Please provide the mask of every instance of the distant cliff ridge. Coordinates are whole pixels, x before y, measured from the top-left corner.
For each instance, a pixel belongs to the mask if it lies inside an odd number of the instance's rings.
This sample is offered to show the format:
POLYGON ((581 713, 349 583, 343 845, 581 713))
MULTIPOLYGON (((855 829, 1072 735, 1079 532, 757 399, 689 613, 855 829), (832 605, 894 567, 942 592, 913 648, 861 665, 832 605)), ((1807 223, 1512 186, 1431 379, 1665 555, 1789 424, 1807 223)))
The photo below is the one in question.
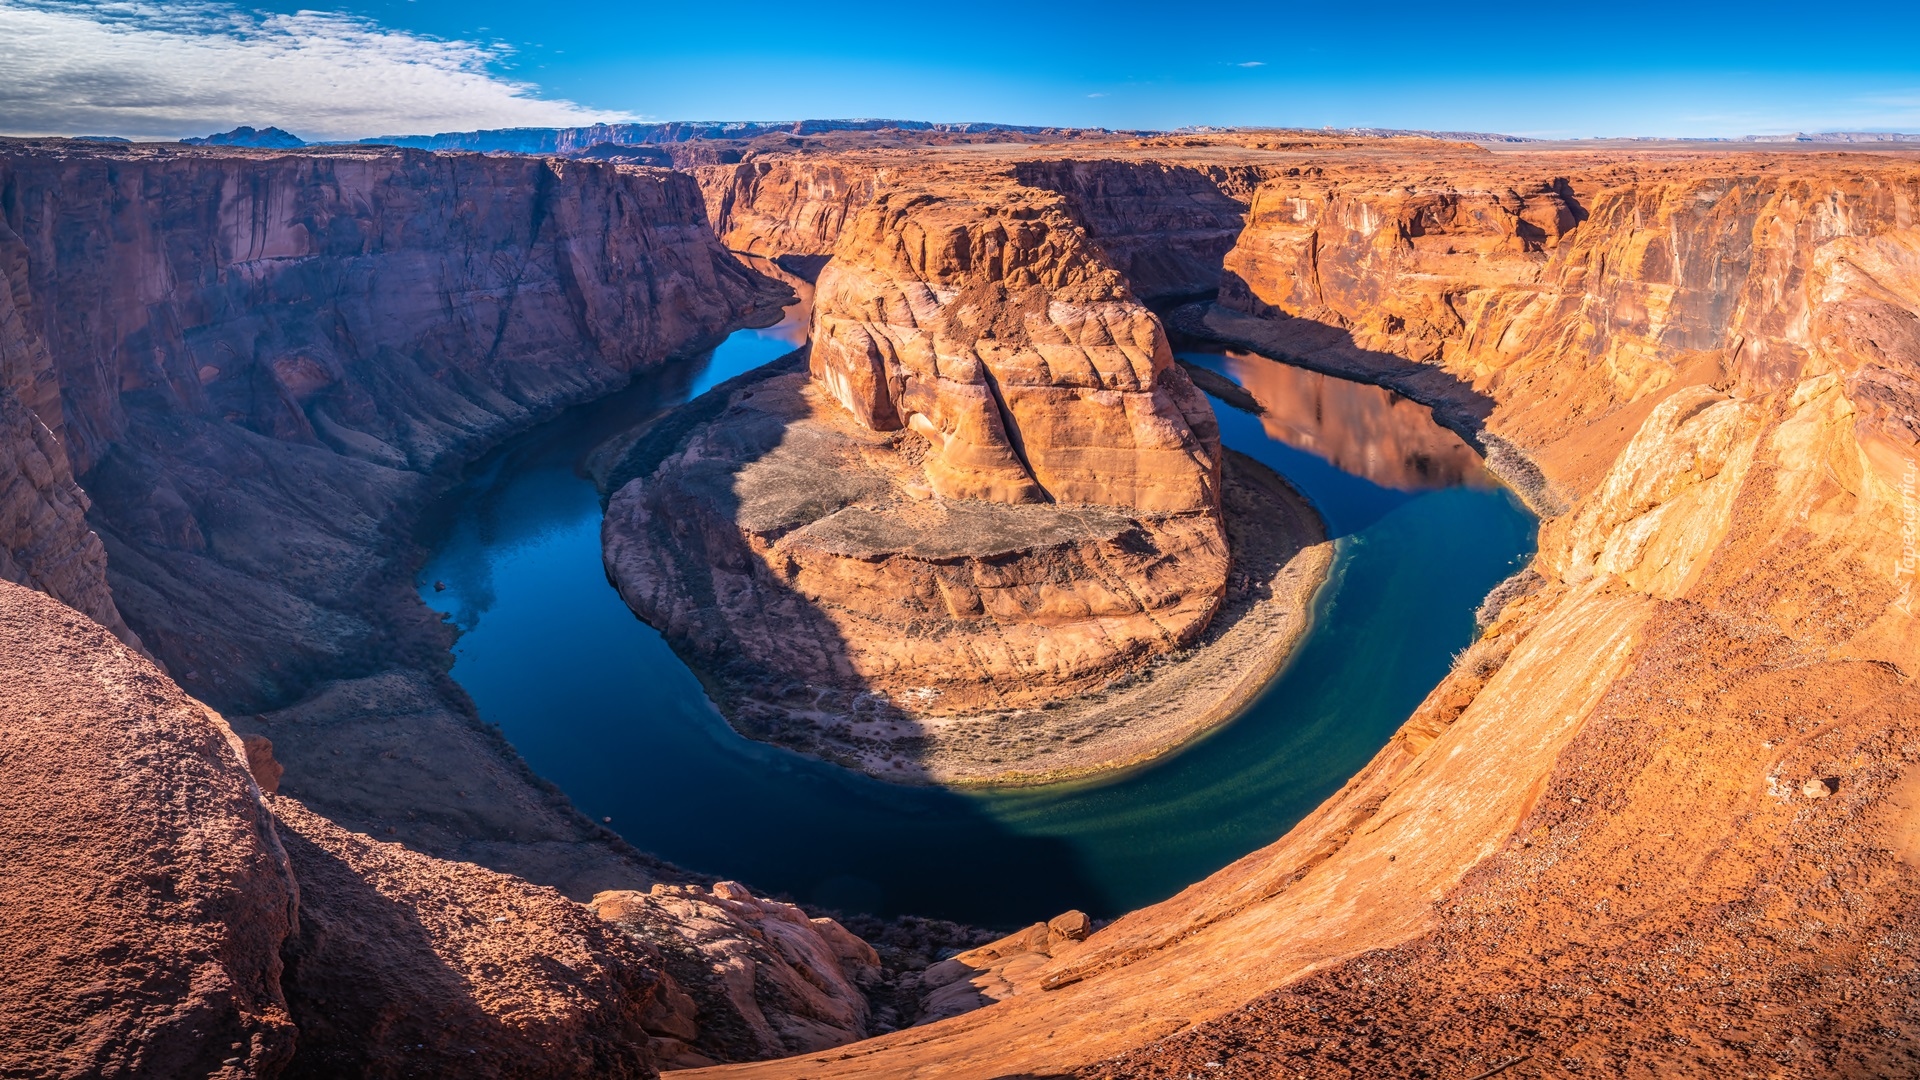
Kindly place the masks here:
POLYGON ((238 146, 275 149, 290 149, 308 146, 306 141, 276 126, 258 129, 244 124, 231 130, 200 137, 193 137, 180 140, 185 145, 238 146))
POLYGON ((567 128, 513 128, 420 135, 392 135, 360 140, 364 143, 443 151, 497 152, 566 155, 585 151, 600 144, 627 145, 653 145, 705 140, 747 140, 769 135, 809 136, 840 132, 898 131, 943 134, 1004 133, 1071 139, 1081 132, 1111 134, 1107 130, 981 123, 944 123, 882 119, 829 120, 629 123, 567 128))

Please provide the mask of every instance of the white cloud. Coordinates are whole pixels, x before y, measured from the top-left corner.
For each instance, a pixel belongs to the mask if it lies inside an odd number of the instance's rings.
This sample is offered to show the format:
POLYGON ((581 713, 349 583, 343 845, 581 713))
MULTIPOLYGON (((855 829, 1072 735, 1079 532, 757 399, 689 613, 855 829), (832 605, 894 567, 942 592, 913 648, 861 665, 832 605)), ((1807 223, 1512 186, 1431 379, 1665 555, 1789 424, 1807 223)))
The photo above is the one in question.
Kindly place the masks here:
POLYGON ((1245 62, 1241 62, 1235 65, 1242 68, 1253 68, 1265 66, 1265 62, 1261 61, 1249 61, 1245 62))
POLYGON ((319 12, 277 15, 246 12, 222 3, 162 3, 134 0, 0 0, 0 134, 103 134, 142 138, 175 138, 227 129, 239 124, 276 125, 312 140, 519 126, 566 126, 635 117, 540 97, 537 87, 498 75, 506 48, 418 36, 349 16, 319 12))

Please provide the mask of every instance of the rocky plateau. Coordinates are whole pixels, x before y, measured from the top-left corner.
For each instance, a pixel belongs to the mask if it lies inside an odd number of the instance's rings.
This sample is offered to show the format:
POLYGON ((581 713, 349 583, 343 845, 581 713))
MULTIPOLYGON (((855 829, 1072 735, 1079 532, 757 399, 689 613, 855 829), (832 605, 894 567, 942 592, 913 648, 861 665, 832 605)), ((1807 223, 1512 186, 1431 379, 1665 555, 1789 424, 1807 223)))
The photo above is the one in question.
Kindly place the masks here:
MULTIPOLYGON (((1432 140, 1222 134, 993 145, 858 146, 670 170, 603 162, 383 149, 152 148, 0 143, 0 918, 0 1073, 23 1076, 532 1076, 1041 1077, 1905 1076, 1920 1072, 1920 625, 1914 618, 1920 394, 1920 160, 1899 153, 1486 149, 1432 140), (884 937, 634 852, 533 775, 446 676, 451 635, 412 594, 417 508, 495 441, 775 314, 788 295, 727 252, 730 247, 819 273, 808 357, 719 389, 635 441, 607 518, 608 557, 623 594, 700 666, 742 649, 767 675, 715 681, 716 697, 765 695, 735 722, 777 740, 801 691, 874 727, 843 756, 900 780, 990 777, 993 754, 879 740, 878 724, 939 725, 928 698, 1048 731, 1046 701, 1091 694, 1197 644, 1245 675, 1287 640, 1287 601, 1258 617, 1230 573, 1249 559, 1311 592, 1312 511, 1224 453, 1168 335, 1206 340, 1378 385, 1429 408, 1544 517, 1538 558, 1483 608, 1481 636, 1375 759, 1290 833, 1169 899, 1097 928, 1072 913, 924 964, 903 980, 884 937)), ((1266 422, 1323 439, 1328 429, 1275 413, 1266 422)))

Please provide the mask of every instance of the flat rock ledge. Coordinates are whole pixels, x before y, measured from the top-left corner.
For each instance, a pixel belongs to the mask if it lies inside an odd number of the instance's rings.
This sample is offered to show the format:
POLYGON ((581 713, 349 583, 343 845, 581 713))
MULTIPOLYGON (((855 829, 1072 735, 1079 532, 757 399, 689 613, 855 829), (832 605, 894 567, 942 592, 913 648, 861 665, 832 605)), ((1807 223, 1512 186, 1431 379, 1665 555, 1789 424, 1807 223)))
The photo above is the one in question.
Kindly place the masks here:
POLYGON ((1231 718, 1279 671, 1310 624, 1313 599, 1331 564, 1333 548, 1313 507, 1278 476, 1249 458, 1227 454, 1221 514, 1145 514, 1126 508, 999 504, 934 498, 918 476, 919 435, 859 430, 800 373, 777 367, 714 391, 728 402, 695 402, 699 424, 664 422, 639 467, 610 500, 603 538, 608 574, 634 612, 657 628, 697 674, 736 731, 896 782, 958 786, 1047 784, 1117 770, 1160 756, 1231 718))

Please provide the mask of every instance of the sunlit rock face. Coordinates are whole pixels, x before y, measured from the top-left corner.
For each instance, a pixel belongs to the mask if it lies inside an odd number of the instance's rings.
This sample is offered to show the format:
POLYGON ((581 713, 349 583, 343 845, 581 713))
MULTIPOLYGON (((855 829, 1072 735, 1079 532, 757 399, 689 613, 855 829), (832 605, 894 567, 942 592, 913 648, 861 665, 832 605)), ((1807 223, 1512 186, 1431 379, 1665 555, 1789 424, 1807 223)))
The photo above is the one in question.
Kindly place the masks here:
POLYGON ((1218 429, 1203 398, 1174 367, 1163 329, 1067 214, 1059 196, 1017 188, 1008 191, 950 181, 883 195, 850 225, 820 281, 813 326, 811 373, 864 425, 876 431, 909 429, 928 440, 926 475, 933 492, 946 498, 1123 506, 1161 513, 1218 509, 1218 429))
POLYGON ((0 1069, 19 1075, 278 1075, 293 1054, 296 1031, 281 984, 283 946, 295 931, 299 889, 235 738, 227 724, 94 621, 36 591, 0 581, 0 857, 0 956, 9 974, 0 992, 0 1069))
POLYGON ((1344 1068, 1369 1075, 1481 1074, 1551 1054, 1560 1069, 1681 1074, 1700 1071, 1913 1073, 1920 1034, 1889 971, 1910 965, 1920 880, 1920 787, 1914 542, 1920 453, 1919 165, 1898 157, 1395 154, 1329 154, 1259 187, 1208 330, 1315 366, 1431 388, 1461 427, 1523 448, 1570 508, 1544 524, 1532 576, 1506 592, 1478 640, 1371 764, 1288 835, 1163 903, 1131 914, 1015 980, 1001 1003, 830 1062, 764 1063, 745 1076, 884 1077, 964 1061, 951 1075, 985 1078, 1025 1072, 1148 1078, 1318 1060, 1339 1045, 1344 1068))
POLYGON ((1165 332, 1055 192, 1029 188, 996 169, 925 170, 878 196, 843 225, 816 287, 806 371, 755 381, 611 500, 606 533, 608 569, 631 606, 727 688, 729 713, 746 732, 819 750, 807 732, 845 712, 874 721, 1023 709, 1090 691, 1196 640, 1219 605, 1230 564, 1221 512, 1221 447, 1211 407, 1174 363, 1165 332))

